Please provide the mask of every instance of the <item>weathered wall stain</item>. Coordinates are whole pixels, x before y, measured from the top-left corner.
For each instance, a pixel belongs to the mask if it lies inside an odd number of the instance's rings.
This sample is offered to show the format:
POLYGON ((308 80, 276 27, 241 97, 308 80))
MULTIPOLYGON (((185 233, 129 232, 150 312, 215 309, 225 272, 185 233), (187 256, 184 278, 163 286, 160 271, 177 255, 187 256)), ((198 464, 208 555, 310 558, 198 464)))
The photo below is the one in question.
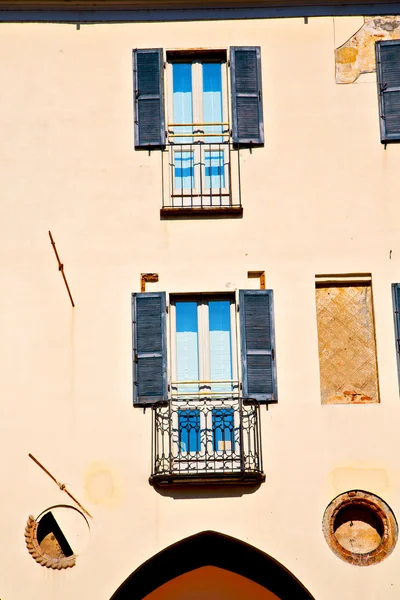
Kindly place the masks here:
POLYGON ((346 489, 356 488, 359 489, 367 489, 371 490, 375 493, 382 494, 387 494, 390 488, 389 476, 387 470, 375 467, 354 465, 356 466, 346 466, 335 468, 330 474, 330 478, 333 489, 335 493, 339 493, 346 489))
POLYGON ((346 42, 341 46, 335 50, 336 74, 336 83, 354 83, 361 74, 376 72, 375 49, 375 42, 382 40, 400 39, 400 16, 376 16, 374 17, 366 17, 364 25, 346 42))
POLYGON ((101 463, 92 463, 87 470, 85 477, 85 488, 88 499, 94 504, 98 504, 113 505, 119 502, 120 496, 120 486, 116 483, 115 476, 109 466, 101 463))

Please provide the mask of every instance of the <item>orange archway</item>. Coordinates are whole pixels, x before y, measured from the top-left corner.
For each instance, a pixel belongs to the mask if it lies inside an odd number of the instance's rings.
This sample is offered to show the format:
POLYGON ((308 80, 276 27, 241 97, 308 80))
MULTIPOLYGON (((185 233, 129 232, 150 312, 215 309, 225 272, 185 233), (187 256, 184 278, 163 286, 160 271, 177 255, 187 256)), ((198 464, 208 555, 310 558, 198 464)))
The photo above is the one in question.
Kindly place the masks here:
POLYGON ((204 566, 181 575, 169 581, 146 596, 144 600, 205 600, 240 600, 244 599, 259 600, 279 600, 278 596, 265 588, 245 577, 218 567, 212 566, 204 566))
POLYGON ((144 563, 129 576, 112 597, 111 600, 199 600, 205 597, 209 600, 280 600, 314 600, 314 598, 295 576, 269 555, 248 544, 229 536, 211 531, 206 531, 182 540, 160 552, 144 563))

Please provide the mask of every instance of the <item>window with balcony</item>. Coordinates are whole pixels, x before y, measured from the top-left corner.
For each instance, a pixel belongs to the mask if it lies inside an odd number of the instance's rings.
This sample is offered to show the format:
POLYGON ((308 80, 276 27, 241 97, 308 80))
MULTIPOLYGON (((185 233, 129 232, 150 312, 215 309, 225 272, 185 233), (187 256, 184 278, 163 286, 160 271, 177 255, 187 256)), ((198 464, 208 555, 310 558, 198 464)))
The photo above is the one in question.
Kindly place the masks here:
POLYGON ((261 62, 259 47, 231 47, 229 52, 217 49, 167 51, 165 63, 163 49, 134 50, 135 113, 135 149, 163 149, 163 198, 162 215, 187 215, 220 213, 242 215, 240 180, 240 165, 238 148, 261 146, 264 142, 262 107, 261 62))
POLYGON ((189 57, 167 53, 168 63, 169 101, 167 136, 169 153, 170 187, 168 196, 170 205, 175 208, 232 207, 231 180, 230 131, 227 102, 226 52, 208 55, 203 53, 189 57))
POLYGON ((261 449, 259 404, 277 401, 273 311, 273 296, 271 290, 241 290, 238 304, 235 296, 228 294, 170 295, 167 313, 167 297, 165 293, 147 293, 133 294, 133 341, 134 405, 139 406, 151 405, 153 414, 153 470, 150 480, 154 485, 190 483, 217 483, 222 481, 253 484, 263 480, 261 449))

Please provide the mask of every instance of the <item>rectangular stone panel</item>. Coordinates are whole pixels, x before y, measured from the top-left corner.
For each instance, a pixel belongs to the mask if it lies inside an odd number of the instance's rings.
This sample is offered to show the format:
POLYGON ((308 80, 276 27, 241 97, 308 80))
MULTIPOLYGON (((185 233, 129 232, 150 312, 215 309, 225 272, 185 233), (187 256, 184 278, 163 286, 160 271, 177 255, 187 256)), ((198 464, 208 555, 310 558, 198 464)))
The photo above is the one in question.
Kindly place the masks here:
POLYGON ((365 281, 353 282, 316 282, 316 298, 319 354, 321 399, 322 404, 344 403, 349 404, 379 402, 379 395, 375 336, 371 284, 365 281))

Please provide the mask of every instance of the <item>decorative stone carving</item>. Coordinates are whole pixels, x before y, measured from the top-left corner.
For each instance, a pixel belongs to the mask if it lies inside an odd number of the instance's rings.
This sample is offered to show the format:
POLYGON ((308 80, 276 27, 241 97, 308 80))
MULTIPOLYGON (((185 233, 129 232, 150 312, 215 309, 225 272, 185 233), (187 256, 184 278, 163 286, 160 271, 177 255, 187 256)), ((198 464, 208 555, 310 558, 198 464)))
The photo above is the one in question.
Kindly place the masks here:
POLYGON ((44 544, 39 544, 37 537, 38 522, 30 514, 25 530, 25 538, 27 549, 36 562, 45 567, 58 570, 69 568, 75 566, 76 562, 76 554, 67 557, 63 554, 56 540, 50 540, 50 543, 44 544))

